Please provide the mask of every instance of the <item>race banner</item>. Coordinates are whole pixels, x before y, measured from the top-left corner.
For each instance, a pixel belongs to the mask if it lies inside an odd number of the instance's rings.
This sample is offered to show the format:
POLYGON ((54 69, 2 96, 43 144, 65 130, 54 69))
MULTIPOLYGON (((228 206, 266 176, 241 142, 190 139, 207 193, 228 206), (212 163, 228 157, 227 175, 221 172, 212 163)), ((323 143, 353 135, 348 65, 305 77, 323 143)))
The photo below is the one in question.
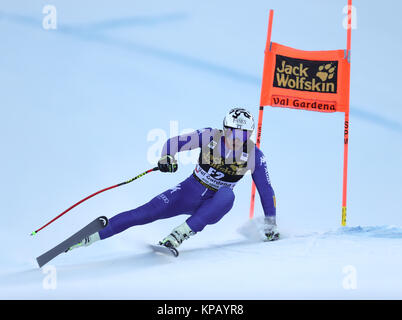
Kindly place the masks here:
POLYGON ((305 51, 292 48, 272 42, 265 54, 265 61, 264 65, 260 106, 284 107, 303 110, 323 112, 348 112, 349 108, 349 94, 350 64, 347 59, 346 50, 318 51, 305 51))
MULTIPOLYGON (((258 121, 256 141, 256 146, 260 148, 264 106, 279 107, 327 113, 344 112, 345 116, 343 131, 344 135, 343 176, 342 205, 342 226, 346 226, 347 180, 349 134, 350 130, 349 113, 351 44, 352 15, 352 0, 347 0, 347 37, 346 50, 312 51, 297 50, 271 41, 273 17, 273 10, 270 10, 267 38, 265 52, 258 121)), ((249 217, 253 219, 256 189, 255 183, 252 182, 250 209, 249 217)))

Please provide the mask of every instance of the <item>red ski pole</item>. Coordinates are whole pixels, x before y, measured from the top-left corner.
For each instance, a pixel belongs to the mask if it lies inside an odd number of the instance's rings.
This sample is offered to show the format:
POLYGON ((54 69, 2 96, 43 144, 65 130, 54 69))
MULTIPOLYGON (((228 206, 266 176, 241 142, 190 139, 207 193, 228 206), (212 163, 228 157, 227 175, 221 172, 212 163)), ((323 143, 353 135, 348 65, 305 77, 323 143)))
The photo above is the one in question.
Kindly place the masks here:
POLYGON ((157 167, 153 167, 155 168, 146 171, 129 180, 101 190, 94 193, 76 203, 64 211, 46 224, 38 229, 32 232, 31 235, 32 236, 36 235, 39 231, 43 229, 47 226, 52 223, 59 218, 72 209, 80 204, 96 195, 108 190, 127 184, 151 172, 159 170, 159 168, 157 167))

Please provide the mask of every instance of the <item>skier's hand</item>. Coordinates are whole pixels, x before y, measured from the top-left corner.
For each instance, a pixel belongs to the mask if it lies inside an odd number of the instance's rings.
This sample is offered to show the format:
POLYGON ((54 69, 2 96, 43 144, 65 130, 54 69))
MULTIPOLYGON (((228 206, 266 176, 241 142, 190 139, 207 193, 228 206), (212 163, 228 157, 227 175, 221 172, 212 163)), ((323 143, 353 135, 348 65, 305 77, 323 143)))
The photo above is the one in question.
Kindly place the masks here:
POLYGON ((264 221, 264 231, 265 237, 266 235, 265 241, 272 241, 279 240, 280 236, 280 232, 279 234, 276 224, 275 219, 276 218, 266 217, 264 221))
POLYGON ((174 157, 170 155, 166 155, 162 157, 161 158, 158 162, 158 167, 161 172, 168 172, 172 173, 177 171, 178 167, 177 161, 176 161, 174 157))

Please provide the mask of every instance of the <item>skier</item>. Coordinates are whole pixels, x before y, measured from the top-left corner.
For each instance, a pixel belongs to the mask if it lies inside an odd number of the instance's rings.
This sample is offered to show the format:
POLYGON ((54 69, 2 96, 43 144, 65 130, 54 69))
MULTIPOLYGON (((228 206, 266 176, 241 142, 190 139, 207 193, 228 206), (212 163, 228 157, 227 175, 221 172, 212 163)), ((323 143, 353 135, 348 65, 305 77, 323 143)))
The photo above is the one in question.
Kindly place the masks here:
POLYGON ((177 152, 201 148, 198 163, 193 173, 185 180, 173 188, 166 191, 155 197, 147 203, 135 209, 123 212, 111 218, 107 227, 98 232, 87 237, 68 250, 83 246, 87 246, 99 240, 103 240, 121 232, 133 226, 146 224, 158 220, 184 214, 190 215, 185 222, 173 229, 169 235, 159 242, 159 244, 177 252, 176 248, 186 239, 201 231, 208 225, 216 224, 232 207, 235 197, 233 189, 237 182, 250 170, 260 196, 264 212, 264 231, 267 241, 277 240, 280 236, 276 223, 276 206, 275 195, 270 182, 266 161, 262 152, 250 138, 255 126, 253 115, 244 108, 233 108, 225 116, 223 122, 223 130, 207 128, 183 135, 171 138, 163 146, 161 158, 158 162, 158 167, 161 172, 173 173, 177 171, 178 165, 175 156, 177 152))

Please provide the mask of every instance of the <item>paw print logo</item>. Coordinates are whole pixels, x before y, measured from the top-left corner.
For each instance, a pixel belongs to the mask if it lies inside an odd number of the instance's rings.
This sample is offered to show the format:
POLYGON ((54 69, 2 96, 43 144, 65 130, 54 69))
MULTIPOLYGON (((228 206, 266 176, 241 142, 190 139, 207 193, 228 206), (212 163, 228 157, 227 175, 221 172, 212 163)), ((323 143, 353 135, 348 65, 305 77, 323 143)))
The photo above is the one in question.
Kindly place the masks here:
POLYGON ((330 63, 327 64, 319 66, 318 71, 316 74, 317 77, 321 79, 321 81, 326 82, 324 81, 329 80, 333 78, 334 76, 335 66, 331 66, 333 65, 330 63))

